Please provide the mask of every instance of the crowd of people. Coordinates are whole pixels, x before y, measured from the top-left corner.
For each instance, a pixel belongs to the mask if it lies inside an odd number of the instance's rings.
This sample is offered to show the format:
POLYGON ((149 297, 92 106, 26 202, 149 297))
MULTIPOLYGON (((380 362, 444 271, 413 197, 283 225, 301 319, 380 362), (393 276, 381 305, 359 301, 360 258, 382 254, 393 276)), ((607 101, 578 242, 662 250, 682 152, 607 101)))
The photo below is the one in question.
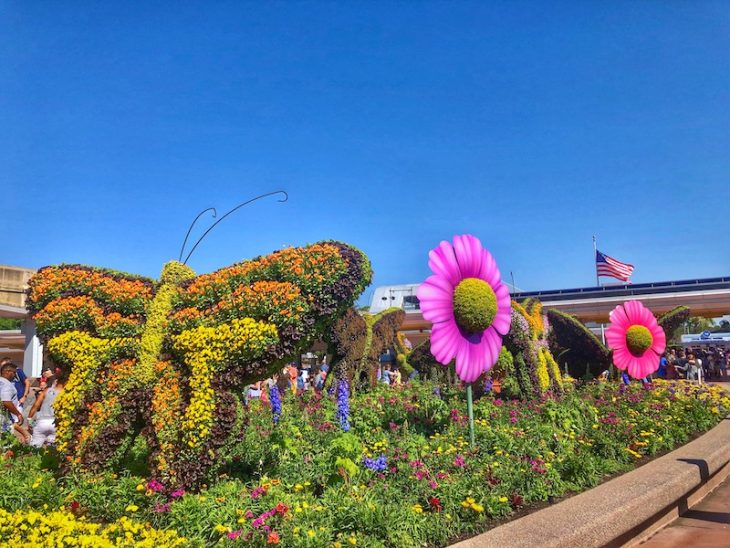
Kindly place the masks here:
POLYGON ((0 400, 3 404, 0 408, 0 432, 11 432, 22 443, 37 447, 52 445, 55 441, 56 426, 53 404, 64 385, 64 378, 59 374, 57 375, 47 369, 40 378, 31 381, 19 367, 7 357, 0 361, 0 400))
MULTIPOLYGON (((269 394, 272 386, 276 385, 281 393, 290 392, 294 395, 312 390, 320 392, 324 389, 329 369, 328 364, 324 360, 316 365, 309 366, 303 365, 298 367, 296 363, 291 363, 284 367, 281 372, 264 381, 257 382, 247 386, 244 391, 246 402, 258 399, 267 402, 269 401, 269 394)), ((401 385, 404 381, 400 369, 388 363, 380 363, 376 374, 377 382, 387 385, 401 385)))
POLYGON ((685 379, 700 382, 707 380, 728 380, 727 372, 730 367, 730 353, 719 347, 710 346, 706 348, 697 347, 693 348, 677 349, 672 348, 661 358, 657 374, 658 378, 671 379, 685 379))

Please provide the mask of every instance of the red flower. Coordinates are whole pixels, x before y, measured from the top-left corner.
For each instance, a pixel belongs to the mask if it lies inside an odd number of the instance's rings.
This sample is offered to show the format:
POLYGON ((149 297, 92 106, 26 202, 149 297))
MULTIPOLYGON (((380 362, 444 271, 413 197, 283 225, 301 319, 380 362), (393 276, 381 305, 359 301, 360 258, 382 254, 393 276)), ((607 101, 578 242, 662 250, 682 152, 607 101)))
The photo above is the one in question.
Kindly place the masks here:
POLYGON ((279 544, 280 540, 280 535, 276 532, 274 531, 270 533, 269 534, 267 538, 267 544, 279 544))
POLYGON ((80 503, 76 500, 73 500, 70 505, 70 509, 73 514, 77 514, 77 511, 78 513, 80 507, 80 503))
POLYGON ((430 497, 428 500, 429 504, 433 510, 437 512, 441 512, 442 508, 440 499, 437 497, 430 497))
POLYGON ((275 509, 278 514, 283 515, 287 513, 289 509, 287 505, 286 506, 283 502, 279 502, 276 506, 275 509))
POLYGON ((523 497, 517 494, 513 494, 512 497, 512 506, 515 507, 519 507, 523 505, 523 497))

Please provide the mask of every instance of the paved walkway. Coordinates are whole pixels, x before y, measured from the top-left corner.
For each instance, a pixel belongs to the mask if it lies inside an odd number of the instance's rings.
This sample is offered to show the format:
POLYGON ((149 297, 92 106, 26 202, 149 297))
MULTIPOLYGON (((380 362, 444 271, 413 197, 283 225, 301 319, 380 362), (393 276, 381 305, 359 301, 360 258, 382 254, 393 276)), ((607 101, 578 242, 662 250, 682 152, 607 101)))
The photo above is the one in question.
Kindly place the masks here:
MULTIPOLYGON (((714 548, 722 546, 730 546, 730 478, 728 478, 701 501, 670 524, 662 529, 641 545, 642 548, 683 548, 687 547, 698 548, 714 548)), ((711 383, 721 386, 726 390, 730 391, 730 385, 727 381, 719 382, 715 381, 711 383)))
POLYGON ((667 548, 672 547, 713 548, 725 546, 730 546, 730 477, 722 483, 699 503, 686 512, 679 518, 640 545, 643 548, 667 548))

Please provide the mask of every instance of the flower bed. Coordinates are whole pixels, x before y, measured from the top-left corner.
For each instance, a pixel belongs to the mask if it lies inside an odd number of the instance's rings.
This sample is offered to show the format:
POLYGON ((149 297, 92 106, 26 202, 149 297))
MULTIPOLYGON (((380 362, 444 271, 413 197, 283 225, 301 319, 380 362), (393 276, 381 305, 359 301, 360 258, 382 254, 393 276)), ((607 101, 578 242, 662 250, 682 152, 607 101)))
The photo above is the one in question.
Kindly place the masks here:
MULTIPOLYGON (((647 391, 637 385, 624 389, 614 384, 591 384, 568 390, 561 398, 522 403, 488 396, 475 403, 476 445, 472 450, 468 443, 463 391, 456 392, 421 383, 354 394, 343 411, 343 397, 283 396, 275 425, 271 410, 255 402, 242 438, 231 450, 231 462, 216 483, 195 493, 169 489, 157 479, 110 472, 92 477, 77 475, 55 478, 51 453, 4 456, 0 497, 0 543, 7 543, 31 508, 48 516, 48 520, 107 524, 96 530, 99 535, 126 520, 146 535, 174 531, 161 545, 185 537, 185 544, 233 544, 304 546, 384 546, 439 545, 487 529, 496 519, 505 518, 521 507, 594 486, 610 474, 631 469, 645 457, 683 444, 691 437, 714 426, 730 408, 730 400, 720 388, 664 382, 647 391), (350 430, 342 430, 343 412, 350 430)), ((145 462, 142 446, 134 445, 128 457, 129 462, 145 462)), ((134 537, 129 545, 146 539, 134 537)))

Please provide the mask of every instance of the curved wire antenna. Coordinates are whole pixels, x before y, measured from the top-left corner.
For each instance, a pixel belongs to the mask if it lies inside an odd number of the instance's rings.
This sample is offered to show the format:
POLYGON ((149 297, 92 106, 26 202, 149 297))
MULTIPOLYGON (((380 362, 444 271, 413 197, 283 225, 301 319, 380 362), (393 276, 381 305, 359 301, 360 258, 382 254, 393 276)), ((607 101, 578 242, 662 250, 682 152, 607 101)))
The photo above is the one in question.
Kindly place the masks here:
POLYGON ((183 262, 185 265, 197 247, 210 231, 229 215, 241 208, 253 202, 272 195, 282 194, 284 198, 277 201, 284 202, 288 200, 288 193, 284 189, 271 192, 259 195, 236 206, 224 214, 207 229, 196 242, 193 246, 183 262))
POLYGON ((194 226, 202 215, 209 211, 212 211, 212 217, 215 218, 217 217, 217 212, 214 207, 210 207, 201 211, 195 218, 190 225, 182 245, 180 250, 179 257, 178 261, 182 261, 182 256, 187 242, 191 232, 194 226))

